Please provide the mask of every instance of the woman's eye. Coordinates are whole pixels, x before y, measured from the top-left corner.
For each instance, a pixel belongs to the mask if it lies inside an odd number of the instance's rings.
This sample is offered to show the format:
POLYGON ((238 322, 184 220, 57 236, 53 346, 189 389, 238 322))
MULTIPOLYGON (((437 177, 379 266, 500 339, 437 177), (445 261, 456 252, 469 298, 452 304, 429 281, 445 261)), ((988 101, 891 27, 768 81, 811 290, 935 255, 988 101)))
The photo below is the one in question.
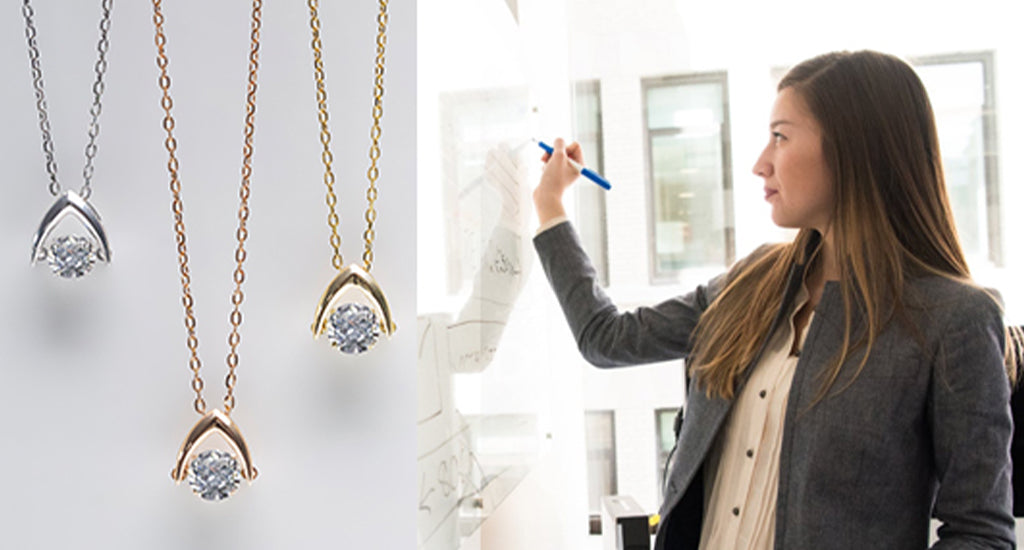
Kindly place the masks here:
POLYGON ((778 132, 772 132, 772 141, 776 143, 777 143, 786 139, 785 136, 778 132))

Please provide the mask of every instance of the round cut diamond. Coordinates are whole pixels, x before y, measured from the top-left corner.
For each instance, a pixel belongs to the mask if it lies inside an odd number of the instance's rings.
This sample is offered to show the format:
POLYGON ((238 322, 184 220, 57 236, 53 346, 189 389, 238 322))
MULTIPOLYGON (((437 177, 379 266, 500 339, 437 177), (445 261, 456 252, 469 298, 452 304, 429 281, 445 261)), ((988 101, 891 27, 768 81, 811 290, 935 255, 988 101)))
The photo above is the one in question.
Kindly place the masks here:
POLYGON ((380 325, 375 314, 372 309, 362 304, 348 303, 336 309, 329 319, 328 339, 344 353, 355 354, 366 352, 375 345, 380 335, 380 325))
POLYGON ((47 260, 49 265, 54 273, 64 278, 78 278, 90 272, 97 258, 96 250, 93 244, 89 239, 75 235, 66 235, 58 238, 47 248, 47 260))
POLYGON ((197 495, 206 500, 213 501, 223 500, 232 494, 237 488, 241 480, 241 475, 237 460, 230 453, 218 450, 207 450, 198 454, 190 463, 187 481, 197 495))

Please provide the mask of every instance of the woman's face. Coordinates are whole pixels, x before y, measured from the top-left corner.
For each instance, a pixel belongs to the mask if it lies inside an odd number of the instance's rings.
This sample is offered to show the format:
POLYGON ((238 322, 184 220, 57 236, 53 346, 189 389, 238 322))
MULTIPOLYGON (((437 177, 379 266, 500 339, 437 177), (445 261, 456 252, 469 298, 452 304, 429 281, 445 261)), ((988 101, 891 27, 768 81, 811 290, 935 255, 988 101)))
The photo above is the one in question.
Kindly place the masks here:
POLYGON ((833 182, 823 157, 819 124, 806 107, 801 97, 789 87, 779 92, 771 112, 769 141, 753 168, 753 172, 764 179, 765 200, 771 204, 773 222, 778 226, 790 228, 811 228, 825 234, 830 224, 834 199, 833 182))

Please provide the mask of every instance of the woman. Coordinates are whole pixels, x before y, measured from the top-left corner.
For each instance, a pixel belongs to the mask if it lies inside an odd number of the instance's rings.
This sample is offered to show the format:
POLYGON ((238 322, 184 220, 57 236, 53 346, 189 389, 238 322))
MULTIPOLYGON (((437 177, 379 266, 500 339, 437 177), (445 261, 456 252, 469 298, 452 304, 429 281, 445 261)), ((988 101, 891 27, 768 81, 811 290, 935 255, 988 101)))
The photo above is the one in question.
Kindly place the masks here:
POLYGON ((933 114, 923 86, 910 66, 892 56, 864 51, 826 54, 796 65, 781 81, 769 123, 769 141, 755 165, 776 225, 800 229, 793 243, 761 247, 726 273, 687 295, 629 313, 619 313, 597 285, 595 273, 565 218, 560 196, 577 176, 566 158, 582 162, 580 146, 557 141, 533 198, 542 225, 534 245, 584 356, 597 366, 616 366, 686 357, 691 382, 676 451, 670 461, 656 542, 657 549, 906 549, 927 547, 930 517, 940 519, 940 548, 1012 548, 1009 384, 1005 334, 998 301, 972 282, 953 225, 943 177, 933 114))

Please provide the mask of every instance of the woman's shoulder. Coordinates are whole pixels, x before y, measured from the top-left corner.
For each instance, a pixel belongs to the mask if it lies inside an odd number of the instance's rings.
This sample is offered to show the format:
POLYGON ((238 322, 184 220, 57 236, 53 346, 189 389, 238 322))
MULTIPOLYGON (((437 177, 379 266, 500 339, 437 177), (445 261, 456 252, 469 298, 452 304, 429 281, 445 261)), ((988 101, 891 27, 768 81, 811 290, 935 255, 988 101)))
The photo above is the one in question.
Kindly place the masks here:
POLYGON ((967 278, 938 275, 928 275, 911 279, 908 283, 904 299, 905 306, 911 310, 928 312, 931 317, 950 319, 958 318, 964 320, 989 317, 1002 318, 1002 302, 1000 294, 994 289, 986 288, 967 278))

